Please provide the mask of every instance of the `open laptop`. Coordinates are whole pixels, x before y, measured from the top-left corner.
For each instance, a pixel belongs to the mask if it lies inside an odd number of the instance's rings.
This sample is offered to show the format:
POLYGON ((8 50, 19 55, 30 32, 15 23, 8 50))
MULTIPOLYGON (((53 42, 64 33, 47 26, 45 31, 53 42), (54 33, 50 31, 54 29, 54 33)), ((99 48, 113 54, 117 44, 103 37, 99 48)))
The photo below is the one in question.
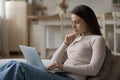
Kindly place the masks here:
POLYGON ((60 72, 66 72, 59 69, 58 69, 50 70, 52 71, 47 70, 42 61, 38 52, 36 48, 22 45, 19 45, 20 49, 22 52, 25 58, 27 63, 31 64, 38 67, 43 70, 45 70, 49 72, 55 73, 60 72))

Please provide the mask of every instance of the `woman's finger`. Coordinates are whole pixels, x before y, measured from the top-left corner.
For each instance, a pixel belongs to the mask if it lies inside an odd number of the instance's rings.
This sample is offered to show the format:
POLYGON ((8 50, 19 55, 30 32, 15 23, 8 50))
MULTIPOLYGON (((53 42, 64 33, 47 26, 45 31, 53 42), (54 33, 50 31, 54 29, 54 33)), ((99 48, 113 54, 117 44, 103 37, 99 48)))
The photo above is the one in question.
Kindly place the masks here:
POLYGON ((51 65, 46 69, 51 70, 58 67, 58 65, 56 61, 55 63, 51 65))

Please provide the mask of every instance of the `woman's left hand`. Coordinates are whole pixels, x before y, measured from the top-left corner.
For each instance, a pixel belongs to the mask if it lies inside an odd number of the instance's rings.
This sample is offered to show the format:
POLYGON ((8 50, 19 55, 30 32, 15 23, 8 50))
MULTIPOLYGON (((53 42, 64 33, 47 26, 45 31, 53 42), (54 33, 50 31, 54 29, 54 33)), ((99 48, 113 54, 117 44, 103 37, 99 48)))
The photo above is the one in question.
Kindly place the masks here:
POLYGON ((77 32, 74 32, 68 35, 66 35, 64 42, 67 46, 68 45, 72 43, 78 34, 77 32))
POLYGON ((62 71, 63 65, 63 64, 59 62, 56 62, 52 64, 46 69, 51 70, 57 68, 61 69, 62 71))

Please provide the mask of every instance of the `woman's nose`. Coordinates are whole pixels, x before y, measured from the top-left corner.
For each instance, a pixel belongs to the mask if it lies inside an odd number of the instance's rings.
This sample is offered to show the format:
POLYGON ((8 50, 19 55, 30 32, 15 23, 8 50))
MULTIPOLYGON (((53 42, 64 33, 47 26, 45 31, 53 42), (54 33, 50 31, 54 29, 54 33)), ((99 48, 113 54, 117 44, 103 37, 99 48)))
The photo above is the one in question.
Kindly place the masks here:
POLYGON ((75 28, 76 27, 74 23, 72 24, 72 28, 75 28))

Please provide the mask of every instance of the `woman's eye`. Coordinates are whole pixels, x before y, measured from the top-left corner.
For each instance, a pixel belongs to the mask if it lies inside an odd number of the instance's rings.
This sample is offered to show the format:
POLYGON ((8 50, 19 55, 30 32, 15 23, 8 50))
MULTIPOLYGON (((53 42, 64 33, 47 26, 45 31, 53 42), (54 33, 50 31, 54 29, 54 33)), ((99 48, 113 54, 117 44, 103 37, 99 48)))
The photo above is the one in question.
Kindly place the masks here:
POLYGON ((80 24, 82 22, 78 21, 74 21, 76 22, 72 22, 72 24, 80 24))
POLYGON ((74 23, 79 24, 80 24, 80 21, 78 21, 74 23))

